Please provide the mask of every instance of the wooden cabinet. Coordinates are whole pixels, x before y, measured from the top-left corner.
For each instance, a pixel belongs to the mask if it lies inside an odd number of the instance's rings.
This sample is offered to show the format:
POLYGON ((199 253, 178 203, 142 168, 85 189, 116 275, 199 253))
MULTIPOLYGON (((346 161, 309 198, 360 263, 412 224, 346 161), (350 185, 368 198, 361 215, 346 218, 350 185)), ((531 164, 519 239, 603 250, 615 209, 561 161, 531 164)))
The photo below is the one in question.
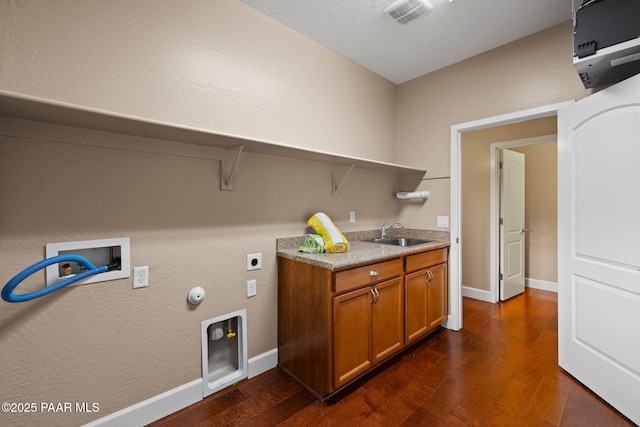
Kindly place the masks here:
POLYGON ((447 264, 443 263, 429 268, 427 271, 431 273, 431 279, 428 283, 428 314, 427 318, 429 330, 439 326, 446 318, 448 314, 448 283, 447 264))
POLYGON ((404 331, 403 290, 402 281, 400 277, 374 285, 362 288, 334 297, 333 302, 333 330, 334 386, 338 388, 367 371, 371 367, 400 350, 404 344, 404 331))
POLYGON ((402 277, 376 285, 374 288, 376 295, 375 301, 372 305, 373 309, 372 329, 373 335, 373 355, 374 363, 378 363, 400 350, 404 345, 404 290, 402 277))
POLYGON ((446 248, 431 256, 412 255, 334 272, 324 268, 282 257, 278 257, 278 365, 296 379, 321 400, 403 349, 410 340, 414 341, 439 325, 446 315, 447 301, 446 248), (405 276, 408 267, 414 269, 405 276), (417 330, 409 333, 410 328, 417 330))
POLYGON ((448 306, 447 289, 448 283, 447 268, 448 250, 445 248, 406 257, 405 293, 406 337, 406 343, 408 344, 418 339, 441 324, 445 319, 448 313, 448 306))
POLYGON ((333 359, 334 363, 333 382, 338 387, 355 378, 367 370, 373 365, 372 350, 372 312, 371 305, 372 297, 369 286, 333 298, 333 305, 333 359))
POLYGON ((428 330, 428 320, 427 316, 428 308, 428 298, 427 275, 426 270, 422 270, 417 272, 412 273, 405 276, 405 293, 407 302, 405 306, 406 316, 406 342, 411 343, 425 334, 428 330))

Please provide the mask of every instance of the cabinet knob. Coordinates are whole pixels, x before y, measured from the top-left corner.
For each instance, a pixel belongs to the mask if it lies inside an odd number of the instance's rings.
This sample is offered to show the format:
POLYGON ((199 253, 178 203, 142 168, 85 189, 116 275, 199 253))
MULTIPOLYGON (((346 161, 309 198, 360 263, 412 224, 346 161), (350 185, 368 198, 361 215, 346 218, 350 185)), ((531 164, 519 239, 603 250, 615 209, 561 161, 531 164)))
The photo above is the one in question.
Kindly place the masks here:
POLYGON ((378 275, 378 272, 374 269, 375 270, 372 270, 369 272, 369 276, 372 277, 374 277, 378 275))

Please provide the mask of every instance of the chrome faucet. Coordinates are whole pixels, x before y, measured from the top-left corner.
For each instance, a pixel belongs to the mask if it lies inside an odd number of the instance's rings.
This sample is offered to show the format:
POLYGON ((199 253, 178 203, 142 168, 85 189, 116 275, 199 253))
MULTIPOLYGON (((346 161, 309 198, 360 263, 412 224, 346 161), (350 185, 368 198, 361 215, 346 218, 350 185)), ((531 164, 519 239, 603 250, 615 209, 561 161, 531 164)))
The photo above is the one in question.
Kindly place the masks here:
POLYGON ((384 226, 386 225, 387 221, 385 221, 382 226, 380 230, 381 232, 381 239, 384 239, 385 237, 392 229, 397 228, 403 228, 404 226, 403 224, 399 223, 395 223, 390 226, 385 230, 384 226))

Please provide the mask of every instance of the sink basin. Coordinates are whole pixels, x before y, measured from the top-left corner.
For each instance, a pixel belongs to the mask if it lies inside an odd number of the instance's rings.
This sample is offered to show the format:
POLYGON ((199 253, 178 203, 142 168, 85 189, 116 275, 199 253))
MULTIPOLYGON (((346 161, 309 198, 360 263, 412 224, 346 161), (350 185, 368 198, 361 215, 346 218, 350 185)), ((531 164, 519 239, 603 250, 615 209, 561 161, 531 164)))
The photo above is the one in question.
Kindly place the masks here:
POLYGON ((434 242, 434 240, 426 240, 410 238, 404 238, 380 238, 366 241, 368 242, 392 245, 405 247, 434 242))

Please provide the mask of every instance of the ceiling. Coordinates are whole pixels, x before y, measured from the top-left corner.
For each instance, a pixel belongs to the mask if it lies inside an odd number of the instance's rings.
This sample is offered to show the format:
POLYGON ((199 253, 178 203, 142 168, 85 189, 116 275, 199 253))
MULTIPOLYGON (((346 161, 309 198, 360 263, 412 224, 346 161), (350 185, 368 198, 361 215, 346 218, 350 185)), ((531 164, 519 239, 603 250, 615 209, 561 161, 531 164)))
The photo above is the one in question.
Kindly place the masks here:
POLYGON ((404 25, 398 23, 384 12, 396 0, 240 0, 298 32, 395 83, 399 84, 561 23, 572 19, 573 2, 579 7, 578 0, 431 0, 433 8, 431 12, 404 25))

